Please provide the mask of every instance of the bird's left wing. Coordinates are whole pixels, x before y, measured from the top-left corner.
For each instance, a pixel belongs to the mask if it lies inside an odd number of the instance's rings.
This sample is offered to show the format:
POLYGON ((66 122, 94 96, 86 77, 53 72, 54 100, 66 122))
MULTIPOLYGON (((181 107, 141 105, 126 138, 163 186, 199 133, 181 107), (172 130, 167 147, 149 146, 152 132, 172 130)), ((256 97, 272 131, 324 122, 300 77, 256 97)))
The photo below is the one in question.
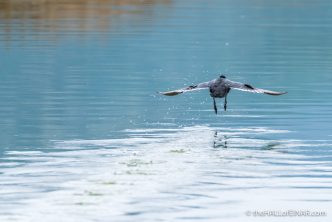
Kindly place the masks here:
POLYGON ((225 80, 225 85, 233 89, 249 92, 254 93, 261 93, 271 95, 282 95, 288 93, 286 92, 279 92, 268 90, 257 88, 254 87, 248 84, 244 84, 239 82, 235 82, 230 80, 225 80))
POLYGON ((184 88, 170 91, 163 92, 159 92, 160 94, 168 96, 173 96, 187 92, 195 91, 204 89, 209 88, 209 87, 213 82, 215 80, 212 80, 212 81, 200 83, 196 85, 189 86, 184 88))

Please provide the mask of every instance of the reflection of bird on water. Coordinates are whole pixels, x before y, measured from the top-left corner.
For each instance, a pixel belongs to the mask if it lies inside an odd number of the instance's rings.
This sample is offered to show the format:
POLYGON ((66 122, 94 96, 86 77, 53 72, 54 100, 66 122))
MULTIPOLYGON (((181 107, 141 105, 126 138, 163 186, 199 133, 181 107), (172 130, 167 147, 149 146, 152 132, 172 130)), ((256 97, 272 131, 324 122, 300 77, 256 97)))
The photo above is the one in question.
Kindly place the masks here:
POLYGON ((162 94, 168 96, 172 96, 180 94, 186 92, 194 91, 208 88, 210 92, 210 95, 213 99, 213 103, 215 112, 217 115, 217 108, 215 98, 225 98, 224 105, 224 109, 226 112, 227 106, 227 96, 231 89, 233 89, 254 93, 259 93, 276 96, 277 95, 281 95, 286 93, 288 92, 279 92, 262 89, 256 88, 250 85, 232 81, 227 79, 223 74, 219 78, 206 82, 201 83, 184 88, 176 90, 164 92, 159 92, 162 94))
MULTIPOLYGON (((255 149, 268 151, 277 149, 281 144, 280 142, 276 141, 265 141, 264 139, 264 144, 257 143, 256 139, 248 138, 244 137, 240 138, 236 137, 231 137, 224 135, 223 135, 222 131, 215 130, 214 135, 213 144, 213 148, 222 148, 226 149, 228 148, 232 148, 231 144, 235 145, 235 147, 238 147, 238 138, 240 141, 247 140, 248 143, 243 147, 250 147, 250 149, 255 149), (222 133, 221 134, 221 135, 218 134, 222 133)), ((281 152, 286 152, 284 151, 278 151, 281 152)))
POLYGON ((224 135, 219 137, 218 135, 218 131, 215 131, 213 144, 213 148, 228 148, 227 143, 227 141, 228 137, 224 135))

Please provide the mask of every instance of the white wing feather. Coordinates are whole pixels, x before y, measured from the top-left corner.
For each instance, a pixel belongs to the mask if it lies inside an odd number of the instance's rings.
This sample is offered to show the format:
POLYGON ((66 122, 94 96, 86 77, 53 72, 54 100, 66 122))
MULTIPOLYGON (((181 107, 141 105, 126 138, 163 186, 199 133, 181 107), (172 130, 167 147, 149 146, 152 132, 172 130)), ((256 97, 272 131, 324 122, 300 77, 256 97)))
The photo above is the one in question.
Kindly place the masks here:
POLYGON ((200 83, 196 85, 190 86, 180 89, 170 91, 162 92, 158 92, 161 94, 168 96, 173 96, 187 92, 190 92, 205 89, 209 88, 210 86, 215 80, 212 80, 212 81, 200 83))
POLYGON ((258 93, 272 95, 280 95, 288 93, 286 92, 279 92, 268 90, 252 87, 252 86, 248 84, 244 84, 239 82, 229 81, 231 80, 225 80, 225 85, 233 89, 243 91, 254 93, 258 93))

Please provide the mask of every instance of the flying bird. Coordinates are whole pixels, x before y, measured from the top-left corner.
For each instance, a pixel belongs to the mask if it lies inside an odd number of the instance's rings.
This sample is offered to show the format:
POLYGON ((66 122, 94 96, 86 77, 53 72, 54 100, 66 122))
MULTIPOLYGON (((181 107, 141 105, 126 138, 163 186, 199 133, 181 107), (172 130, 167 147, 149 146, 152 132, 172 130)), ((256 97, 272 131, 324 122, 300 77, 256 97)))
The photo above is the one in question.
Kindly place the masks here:
POLYGON ((226 112, 227 108, 227 96, 231 89, 232 89, 249 92, 253 93, 257 93, 271 95, 275 96, 280 95, 286 94, 288 92, 279 92, 256 88, 248 84, 232 81, 228 79, 223 75, 222 74, 219 78, 211 80, 211 81, 200 83, 196 85, 192 85, 184 88, 171 91, 163 92, 158 92, 161 94, 167 96, 173 96, 187 92, 190 92, 205 89, 209 89, 210 95, 213 99, 213 104, 214 110, 217 115, 217 111, 218 112, 215 98, 224 98, 224 109, 226 112))

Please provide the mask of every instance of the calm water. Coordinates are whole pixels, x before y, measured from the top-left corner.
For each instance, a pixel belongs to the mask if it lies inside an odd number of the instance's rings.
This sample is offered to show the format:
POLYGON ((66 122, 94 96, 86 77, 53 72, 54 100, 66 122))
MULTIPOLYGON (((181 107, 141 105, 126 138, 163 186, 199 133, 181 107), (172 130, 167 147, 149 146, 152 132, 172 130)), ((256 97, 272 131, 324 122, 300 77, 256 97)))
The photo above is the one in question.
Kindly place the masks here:
MULTIPOLYGON (((291 217, 297 221, 331 220, 332 214, 332 38, 332 2, 328 0, 261 1, 227 0, 198 1, 144 0, 113 1, 101 0, 90 1, 76 0, 69 4, 48 2, 37 0, 30 2, 0 0, 0 220, 5 221, 82 221, 217 221, 262 220, 267 218, 246 217, 245 211, 282 210, 306 210, 327 212, 327 216, 318 218, 291 217), (216 116, 207 92, 197 92, 170 98, 157 95, 156 91, 171 89, 215 78, 221 72, 231 79, 246 82, 258 87, 289 92, 286 96, 272 97, 233 91, 229 97, 229 110, 216 116)), ((290 218, 272 217, 268 221, 286 221, 290 218)))

